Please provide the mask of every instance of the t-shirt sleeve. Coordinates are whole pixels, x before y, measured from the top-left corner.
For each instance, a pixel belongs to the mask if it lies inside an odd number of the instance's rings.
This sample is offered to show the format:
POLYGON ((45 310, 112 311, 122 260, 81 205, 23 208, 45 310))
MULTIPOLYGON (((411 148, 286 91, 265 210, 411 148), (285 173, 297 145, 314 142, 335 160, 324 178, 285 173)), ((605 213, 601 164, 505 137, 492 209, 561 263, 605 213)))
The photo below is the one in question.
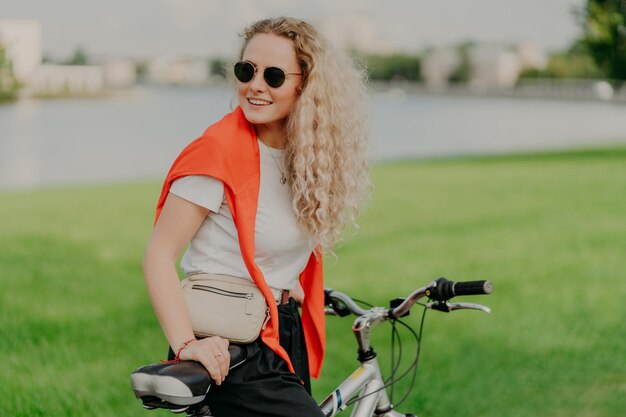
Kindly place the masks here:
POLYGON ((217 213, 223 201, 224 195, 224 186, 222 181, 212 177, 200 175, 193 175, 179 178, 172 183, 169 192, 195 204, 199 205, 217 213))

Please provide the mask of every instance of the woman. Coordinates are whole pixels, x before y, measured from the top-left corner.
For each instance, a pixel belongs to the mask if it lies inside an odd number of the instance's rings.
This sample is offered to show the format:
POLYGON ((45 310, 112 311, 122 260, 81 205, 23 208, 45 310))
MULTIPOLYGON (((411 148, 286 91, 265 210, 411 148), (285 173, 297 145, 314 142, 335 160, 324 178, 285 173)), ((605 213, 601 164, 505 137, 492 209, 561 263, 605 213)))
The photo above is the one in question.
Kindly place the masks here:
POLYGON ((318 378, 324 351, 322 252, 331 251, 346 223, 354 223, 358 206, 369 183, 366 144, 365 90, 362 77, 347 57, 333 51, 309 23, 283 17, 258 21, 244 31, 239 63, 234 66, 239 107, 213 125, 183 151, 168 174, 157 208, 157 220, 144 257, 144 272, 150 297, 172 352, 181 360, 196 360, 203 364, 217 384, 208 394, 207 401, 215 416, 313 416, 322 415, 309 393, 309 373, 318 378), (270 319, 257 340, 247 345, 248 361, 229 372, 228 341, 218 336, 195 339, 175 268, 179 254, 189 244, 180 264, 186 275, 201 273, 227 275, 253 281, 262 292, 270 312, 270 319), (302 302, 302 320, 299 316, 293 297, 302 302), (276 300, 274 290, 282 290, 282 295, 276 300))

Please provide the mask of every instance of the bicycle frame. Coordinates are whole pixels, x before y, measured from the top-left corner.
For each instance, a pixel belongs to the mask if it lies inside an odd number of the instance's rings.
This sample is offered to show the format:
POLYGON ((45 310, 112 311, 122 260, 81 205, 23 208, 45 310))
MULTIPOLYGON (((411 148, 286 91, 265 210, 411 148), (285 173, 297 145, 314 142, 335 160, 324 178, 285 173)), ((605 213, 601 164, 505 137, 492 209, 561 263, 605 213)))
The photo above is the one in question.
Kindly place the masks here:
POLYGON ((326 417, 331 417, 335 416, 346 408, 346 403, 360 392, 360 398, 356 403, 351 415, 353 417, 369 417, 373 415, 391 417, 403 417, 405 416, 391 409, 391 405, 384 388, 384 384, 377 360, 375 358, 363 363, 320 404, 322 411, 326 417))

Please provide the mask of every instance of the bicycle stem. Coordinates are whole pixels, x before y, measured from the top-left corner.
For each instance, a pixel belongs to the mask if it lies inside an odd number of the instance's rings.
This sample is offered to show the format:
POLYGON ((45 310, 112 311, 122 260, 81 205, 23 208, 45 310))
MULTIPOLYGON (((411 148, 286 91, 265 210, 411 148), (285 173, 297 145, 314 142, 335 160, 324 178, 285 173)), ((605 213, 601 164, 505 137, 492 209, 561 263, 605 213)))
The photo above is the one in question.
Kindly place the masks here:
POLYGON ((374 355, 370 343, 370 339, 372 330, 375 325, 386 320, 388 317, 388 309, 379 307, 375 307, 364 314, 355 319, 352 329, 357 341, 359 348, 359 360, 363 362, 370 359, 372 354, 374 355))

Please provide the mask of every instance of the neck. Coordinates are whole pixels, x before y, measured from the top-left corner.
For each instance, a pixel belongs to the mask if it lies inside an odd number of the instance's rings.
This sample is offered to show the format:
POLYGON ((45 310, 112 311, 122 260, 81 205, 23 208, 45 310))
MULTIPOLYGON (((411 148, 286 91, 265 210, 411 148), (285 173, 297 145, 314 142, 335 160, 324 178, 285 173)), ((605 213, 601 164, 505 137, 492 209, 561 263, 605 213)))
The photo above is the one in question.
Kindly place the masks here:
POLYGON ((255 125, 255 127, 258 139, 262 141, 265 145, 272 148, 281 149, 285 148, 286 136, 284 127, 274 127, 266 125, 258 124, 260 125, 255 125))

